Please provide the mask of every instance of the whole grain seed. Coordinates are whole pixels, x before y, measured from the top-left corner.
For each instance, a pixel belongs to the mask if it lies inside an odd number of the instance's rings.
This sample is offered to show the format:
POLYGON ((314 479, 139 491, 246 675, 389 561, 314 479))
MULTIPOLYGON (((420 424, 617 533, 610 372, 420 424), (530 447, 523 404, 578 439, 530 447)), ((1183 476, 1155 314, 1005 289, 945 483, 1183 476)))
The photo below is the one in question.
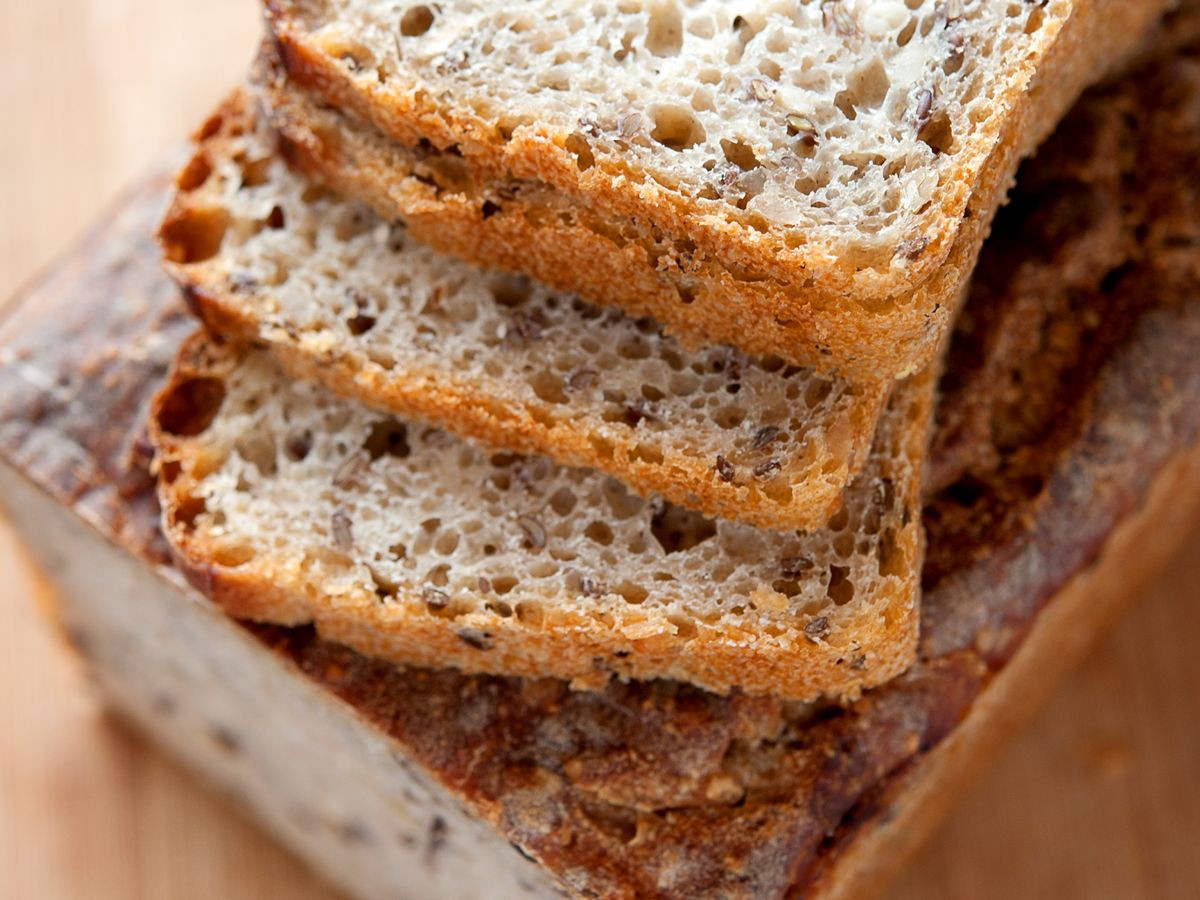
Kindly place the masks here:
POLYGON ((765 448, 778 438, 782 433, 778 427, 772 426, 766 426, 759 429, 755 434, 750 445, 752 450, 761 450, 765 448))
POLYGON ((781 563, 781 573, 785 578, 794 579, 801 577, 811 572, 815 565, 812 559, 808 557, 799 555, 784 558, 781 563))
POLYGON ((753 475, 760 480, 767 480, 772 478, 780 472, 782 468, 782 463, 778 458, 773 457, 754 467, 753 471, 753 475))
POLYGON ((599 382, 599 373, 593 369, 581 368, 573 371, 568 377, 566 381, 566 390, 570 393, 575 393, 584 391, 593 387, 599 382))
POLYGON ((336 548, 341 551, 348 552, 353 548, 352 521, 345 509, 339 508, 332 513, 331 526, 331 532, 336 548))
POLYGON ((456 634, 465 644, 478 650, 490 650, 493 645, 493 635, 488 632, 475 629, 463 629, 456 634))
POLYGON ((736 474, 735 467, 727 458, 719 454, 716 458, 715 466, 718 476, 723 482, 728 483, 733 481, 736 474))
POLYGON ((547 532, 538 520, 528 516, 522 516, 517 518, 517 524, 530 548, 539 550, 545 548, 547 544, 547 532))
POLYGON ((933 92, 928 89, 924 89, 918 94, 915 115, 918 128, 922 127, 928 120, 931 113, 933 101, 933 92))
POLYGON ((449 605, 450 599, 449 595, 445 592, 436 588, 428 586, 422 589, 421 598, 429 610, 434 611, 440 611, 446 609, 449 605))
POLYGON ((823 637, 828 633, 830 629, 828 617, 824 616, 819 616, 805 625, 803 630, 805 635, 809 638, 815 641, 823 637))

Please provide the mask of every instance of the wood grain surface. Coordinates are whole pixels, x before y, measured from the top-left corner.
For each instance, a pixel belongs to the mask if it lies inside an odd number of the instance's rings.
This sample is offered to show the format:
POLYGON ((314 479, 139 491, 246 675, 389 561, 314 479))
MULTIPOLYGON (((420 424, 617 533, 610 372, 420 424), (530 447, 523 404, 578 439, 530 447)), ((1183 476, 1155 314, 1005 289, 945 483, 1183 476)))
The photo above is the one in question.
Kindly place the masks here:
MULTIPOLYGON (((1200 540, 1197 535, 1181 558, 1138 600, 1133 612, 971 792, 891 892, 895 900, 955 898, 1200 898, 1200 540)), ((36 611, 42 588, 0 521, 0 897, 38 900, 144 898, 333 898, 328 889, 191 776, 103 715, 80 672, 36 611)), ((188 131, 237 79, 253 53, 258 30, 257 0, 0 0, 0 297, 7 297, 83 228, 116 191, 188 131)))

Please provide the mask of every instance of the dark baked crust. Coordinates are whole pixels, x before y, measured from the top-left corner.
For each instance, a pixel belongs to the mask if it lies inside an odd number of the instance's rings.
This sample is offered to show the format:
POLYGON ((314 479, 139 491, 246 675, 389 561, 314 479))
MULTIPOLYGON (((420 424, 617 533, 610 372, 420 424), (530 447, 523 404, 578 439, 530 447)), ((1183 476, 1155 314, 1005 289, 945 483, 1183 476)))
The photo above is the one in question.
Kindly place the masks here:
POLYGON ((153 233, 165 207, 171 168, 165 169, 123 194, 61 260, 35 279, 3 311, 0 321, 0 457, 81 515, 102 523, 129 551, 160 562, 170 559, 169 549, 157 526, 157 509, 149 467, 153 453, 145 427, 150 406, 183 337, 195 329, 173 286, 162 278, 153 233))
MULTIPOLYGON (((1056 141, 1024 172, 1020 196, 998 225, 954 352, 936 445, 940 490, 929 502, 926 519, 933 543, 923 615, 923 660, 914 670, 846 710, 801 708, 735 695, 723 698, 670 684, 614 685, 602 694, 571 693, 558 683, 400 670, 317 640, 308 630, 255 629, 258 636, 395 737, 408 755, 579 892, 607 896, 701 895, 766 896, 828 888, 842 861, 883 821, 913 772, 959 734, 959 723, 987 703, 1021 646, 1068 637, 1069 621, 1040 636, 1042 612, 1051 617, 1061 587, 1103 552, 1113 528, 1135 513, 1157 471, 1196 444, 1200 430, 1200 253, 1200 63, 1193 52, 1089 95, 1056 141), (1013 447, 997 440, 1012 424, 1011 386, 1019 384, 1033 402, 1016 405, 1024 438, 1013 447), (1088 228, 1063 227, 1061 213, 1077 206, 1050 196, 1086 197, 1088 228), (973 338, 974 321, 993 335, 1021 332, 1037 337, 1021 347, 973 338), (986 511, 995 525, 985 534, 968 525, 986 511), (1091 327, 1096 309, 1121 308, 1091 327), (984 486, 967 492, 964 477, 984 486)), ((182 329, 171 290, 158 277, 149 242, 129 237, 140 215, 147 236, 159 211, 152 189, 109 242, 94 238, 4 323, 1 353, 25 366, 0 365, 0 455, 121 539, 134 552, 154 556, 158 541, 143 454, 136 452, 145 404, 182 329), (63 375, 67 391, 51 387, 63 375)))

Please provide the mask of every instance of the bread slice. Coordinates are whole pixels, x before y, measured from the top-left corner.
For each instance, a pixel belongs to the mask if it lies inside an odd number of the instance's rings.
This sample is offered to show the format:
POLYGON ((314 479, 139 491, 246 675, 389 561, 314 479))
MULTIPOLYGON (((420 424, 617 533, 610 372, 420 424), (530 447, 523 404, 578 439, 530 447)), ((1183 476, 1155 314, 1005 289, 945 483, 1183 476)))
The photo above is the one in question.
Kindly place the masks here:
POLYGON ((152 420, 166 532, 186 569, 234 616, 291 625, 314 621, 322 634, 375 656, 405 663, 574 680, 581 685, 601 685, 611 676, 678 679, 723 692, 733 687, 805 700, 824 695, 847 697, 897 675, 911 664, 917 635, 918 574, 921 560, 920 481, 934 381, 928 374, 898 386, 881 418, 869 461, 829 526, 810 534, 769 532, 704 516, 667 503, 641 501, 612 479, 589 470, 556 466, 545 458, 486 452, 431 427, 415 426, 339 398, 323 388, 288 378, 265 353, 218 344, 201 334, 186 343, 152 420))
POLYGON ((402 225, 387 225, 364 206, 340 200, 288 170, 247 94, 238 91, 204 127, 195 155, 177 178, 177 194, 160 230, 170 272, 184 286, 201 318, 220 334, 265 344, 294 376, 319 380, 342 395, 512 451, 546 454, 563 464, 593 467, 614 475, 642 496, 657 496, 702 512, 767 528, 811 530, 825 524, 839 507, 845 485, 862 467, 888 389, 823 377, 773 359, 754 359, 725 346, 690 353, 652 322, 605 311, 519 278, 490 273, 434 252, 410 238, 402 225))
POLYGON ((393 4, 364 0, 265 0, 286 81, 275 77, 272 92, 282 127, 322 178, 375 204, 385 216, 405 218, 416 237, 477 262, 525 272, 559 288, 655 318, 686 339, 717 341, 864 380, 914 373, 933 357, 1018 160, 1046 135, 1084 87, 1131 49, 1168 0, 1053 0, 1047 4, 977 0, 841 0, 751 6, 712 2, 393 4))

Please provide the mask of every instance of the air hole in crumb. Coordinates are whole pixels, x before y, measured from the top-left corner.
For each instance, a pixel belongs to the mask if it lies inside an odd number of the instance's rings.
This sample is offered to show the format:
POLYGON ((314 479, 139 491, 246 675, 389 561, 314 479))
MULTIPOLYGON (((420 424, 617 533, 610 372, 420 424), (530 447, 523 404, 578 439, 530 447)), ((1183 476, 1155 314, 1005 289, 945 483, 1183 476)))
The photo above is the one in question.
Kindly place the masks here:
POLYGON ((499 576, 491 579, 492 591, 498 595, 505 595, 509 593, 516 587, 519 582, 517 578, 510 576, 499 576))
POLYGON ((192 378, 179 383, 161 400, 157 414, 158 426, 166 433, 182 437, 195 437, 206 431, 216 416, 225 398, 225 388, 220 380, 213 378, 192 378))
POLYGON ((694 511, 665 502, 662 509, 651 518, 651 532, 665 553, 670 554, 689 550, 716 535, 716 523, 694 511))
POLYGON ((966 476, 943 490, 943 495, 959 506, 966 508, 974 507, 987 492, 987 487, 983 482, 970 476, 966 476))
POLYGON ((179 174, 176 181, 176 185, 180 191, 189 192, 197 189, 207 182, 212 173, 212 167, 205 154, 200 153, 193 157, 186 167, 179 174))
POLYGON ((772 589, 790 599, 800 594, 803 589, 800 582, 794 579, 778 579, 772 583, 772 589))
POLYGON ((855 72, 850 80, 849 86, 853 94, 853 104, 856 108, 878 108, 885 100, 890 88, 890 82, 885 68, 880 60, 876 59, 869 65, 855 72))
POLYGON ((621 358, 632 360, 643 360, 649 358, 651 354, 651 349, 649 343, 640 337, 632 337, 621 342, 618 346, 618 353, 621 358))
POLYGON ((661 465, 664 459, 662 451, 657 447, 645 442, 639 442, 630 452, 630 456, 631 460, 642 461, 654 465, 661 465))
POLYGON ((630 582, 623 582, 617 586, 615 592, 621 596, 627 602, 634 605, 638 605, 644 602, 649 595, 649 591, 640 585, 630 582))
POLYGON ((247 545, 238 544, 233 546, 220 547, 215 550, 213 557, 214 562, 218 565, 227 568, 237 568, 245 565, 251 561, 255 555, 254 550, 247 545))
POLYGON ((510 618, 513 614, 513 609, 508 603, 501 601, 489 601, 486 605, 487 609, 502 618, 510 618))
POLYGON ((683 36, 683 24, 681 12, 674 2, 658 2, 653 5, 650 12, 645 43, 646 48, 654 55, 660 57, 675 56, 681 51, 683 36))
POLYGON ((166 257, 174 263, 191 264, 205 261, 218 254, 231 221, 230 213, 220 209, 198 209, 169 219, 161 226, 160 235, 166 257))
POLYGON ((363 445, 374 462, 385 455, 397 458, 406 458, 412 453, 407 438, 407 425, 394 418, 389 417, 374 423, 363 445))
POLYGON ((570 514, 576 506, 577 500, 574 492, 568 488, 564 487, 559 489, 550 499, 550 506, 557 515, 564 517, 570 514))
POLYGON ((852 93, 848 90, 844 90, 839 92, 835 95, 834 102, 837 107, 847 119, 853 120, 858 116, 853 103, 854 98, 852 93))
POLYGON ((543 611, 540 604, 532 602, 521 602, 516 605, 515 610, 516 618, 522 623, 534 627, 538 627, 541 623, 543 619, 543 611))
POLYGON ((266 430, 255 429, 247 432, 237 443, 235 448, 238 455, 256 468, 262 476, 269 477, 274 475, 277 470, 277 450, 273 434, 266 430))
POLYGON ((246 161, 241 165, 242 173, 241 188, 253 188, 266 184, 268 180, 270 167, 274 158, 269 156, 259 159, 246 161))
POLYGON ((171 520, 176 524, 188 530, 194 529, 198 518, 207 512, 206 502, 204 498, 188 495, 177 502, 171 513, 171 520))
POLYGON ((743 171, 748 171, 758 167, 760 163, 752 148, 740 140, 732 141, 725 139, 720 140, 721 145, 725 156, 728 161, 743 171))
POLYGON ((585 529, 584 535, 594 542, 603 546, 610 546, 613 540, 613 533, 610 527, 606 523, 599 521, 592 521, 585 529))
POLYGON ((224 109, 209 118, 203 125, 197 133, 194 138, 197 143, 201 143, 215 136, 224 127, 225 121, 224 109))
POLYGON ((434 14, 428 6, 418 5, 407 10, 401 18, 400 31, 403 36, 410 37, 425 35, 430 29, 434 21, 434 14))
POLYGON ((928 145, 935 154, 950 152, 954 143, 954 137, 950 118, 946 110, 938 110, 932 114, 918 132, 919 139, 928 145))
POLYGON ((830 578, 827 590, 827 595, 836 605, 841 606, 850 602, 854 596, 854 586, 848 576, 849 570, 845 567, 833 565, 830 568, 830 578))
POLYGON ((266 226, 275 230, 279 230, 285 227, 286 222, 285 215, 281 206, 275 204, 265 221, 266 226))
POLYGON ((375 587, 375 592, 378 597, 383 598, 393 598, 397 596, 399 589, 399 584, 381 573, 374 567, 368 566, 368 572, 375 587))
POLYGON ((677 636, 686 639, 694 638, 698 633, 698 628, 693 620, 681 614, 672 614, 667 617, 669 622, 676 627, 677 636))
POLYGON ((653 111, 654 127, 650 135, 654 140, 670 149, 677 151, 688 149, 706 140, 705 130, 697 118, 687 109, 681 106, 663 106, 653 111))
POLYGON ((549 371, 543 370, 534 374, 529 380, 530 385, 538 397, 545 402, 555 404, 563 404, 567 402, 564 382, 561 378, 549 371))
POLYGON ((575 156, 579 171, 588 171, 595 163, 595 157, 586 138, 582 134, 573 133, 565 140, 565 148, 575 156))
POLYGON ((347 328, 353 336, 361 336, 371 330, 375 325, 377 321, 375 317, 360 312, 346 319, 347 328))
POLYGON ((454 531, 444 531, 438 535, 434 543, 434 549, 439 555, 448 556, 455 552, 458 547, 460 540, 459 534, 454 531))
POLYGON ((879 540, 877 555, 878 559, 878 567, 880 575, 886 577, 903 576, 905 557, 899 550, 894 530, 889 529, 882 534, 879 540))
POLYGON ((717 410, 713 416, 713 419, 720 428, 728 430, 738 426, 745 420, 745 412, 741 408, 734 406, 725 406, 717 410))
POLYGON ((599 803, 590 803, 585 801, 582 805, 582 813, 595 830, 609 839, 621 844, 630 844, 636 839, 638 832, 638 818, 640 814, 633 810, 618 806, 599 803))
POLYGON ((527 277, 512 275, 503 275, 495 278, 491 286, 491 292, 497 303, 507 308, 518 308, 529 300, 532 290, 532 285, 527 277))

